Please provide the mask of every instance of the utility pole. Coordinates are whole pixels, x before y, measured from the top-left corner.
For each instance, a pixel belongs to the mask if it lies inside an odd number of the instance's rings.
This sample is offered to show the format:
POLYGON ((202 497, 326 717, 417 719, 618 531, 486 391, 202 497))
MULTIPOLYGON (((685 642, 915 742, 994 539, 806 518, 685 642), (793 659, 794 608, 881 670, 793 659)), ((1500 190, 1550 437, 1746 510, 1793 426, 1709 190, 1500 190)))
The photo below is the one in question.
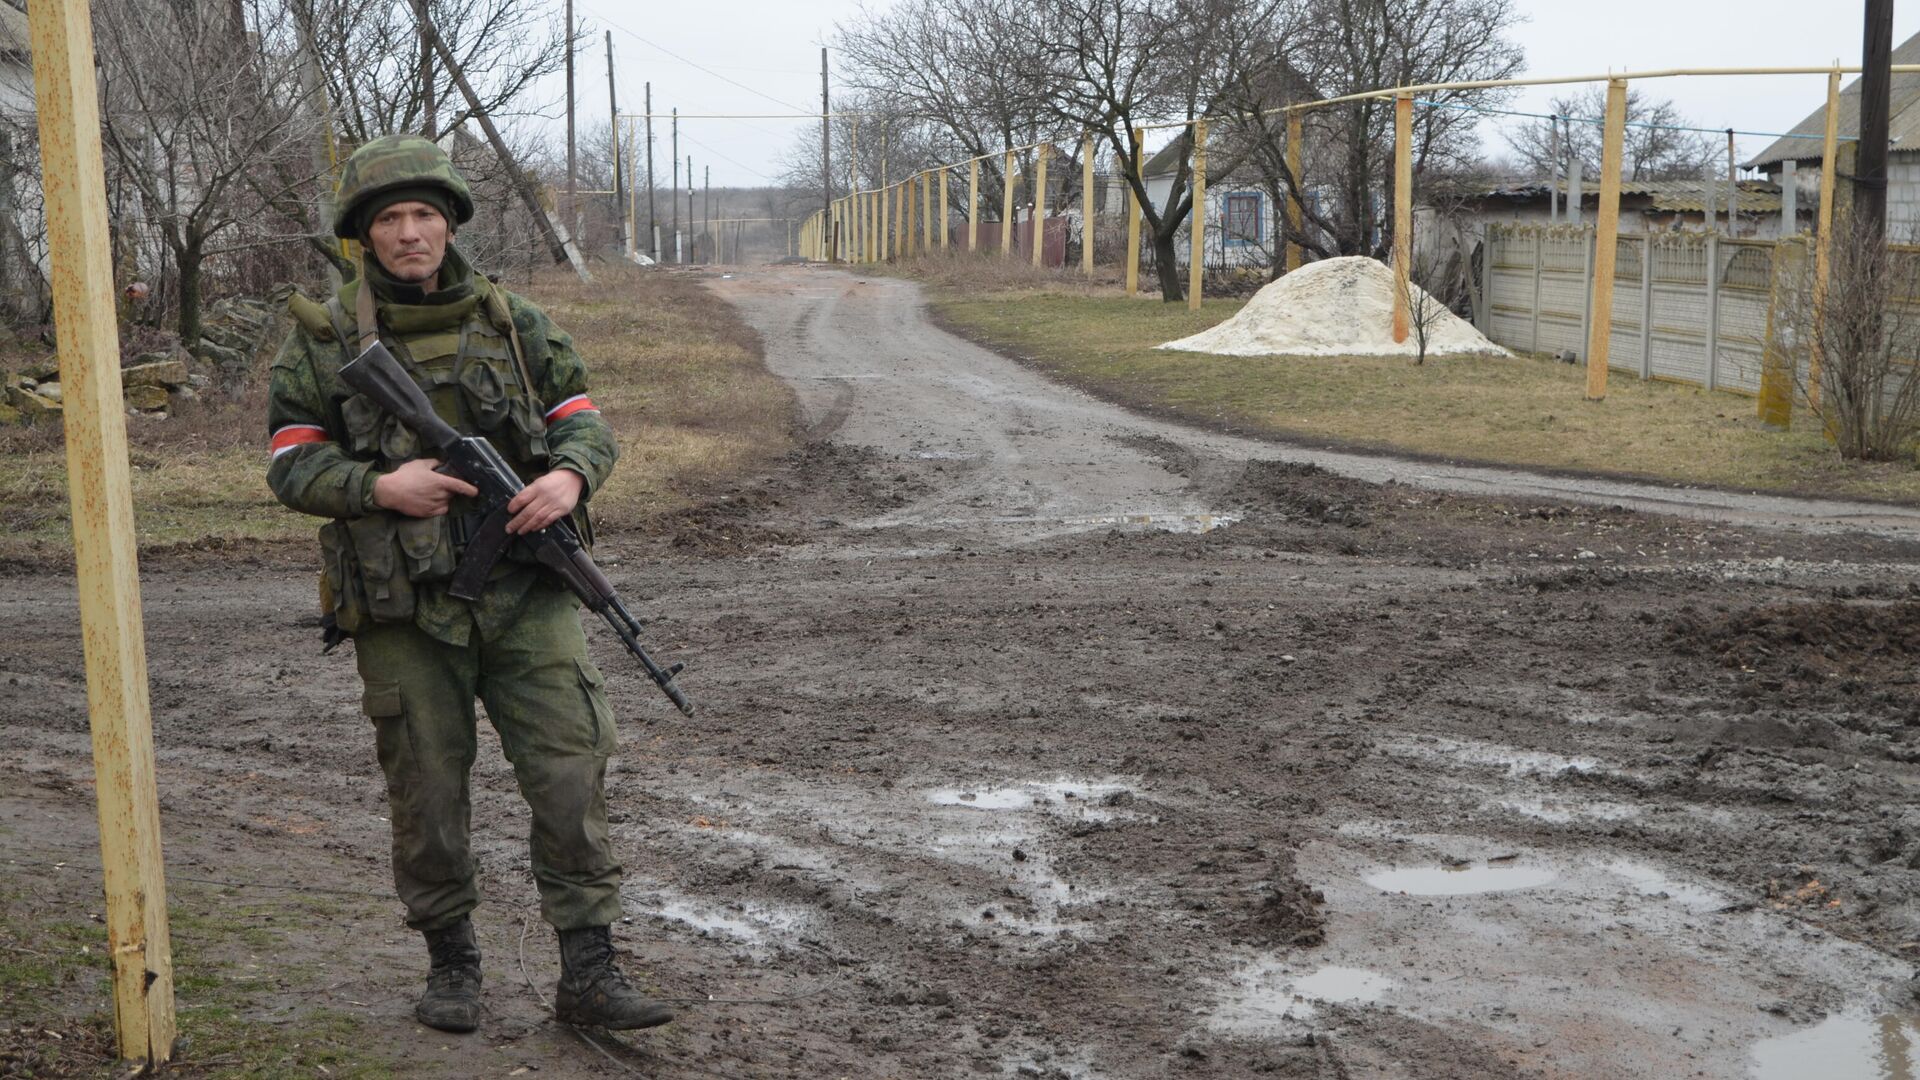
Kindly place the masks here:
POLYGON ((1853 215, 1859 241, 1878 248, 1885 240, 1893 0, 1867 0, 1865 8, 1859 138, 1857 145, 1853 215))
POLYGON ((677 129, 677 106, 672 110, 671 125, 671 142, 673 173, 673 181, 670 196, 670 204, 672 211, 673 242, 675 262, 680 263, 684 261, 684 249, 681 245, 679 206, 678 200, 679 164, 677 129))
POLYGON ((420 35, 419 76, 421 83, 421 90, 423 117, 422 122, 422 135, 431 140, 437 138, 437 106, 434 87, 433 60, 433 47, 428 29, 428 0, 412 0, 416 18, 421 28, 420 35))
POLYGON ((822 227, 828 231, 827 242, 828 261, 838 261, 832 234, 833 200, 833 189, 831 163, 828 49, 822 45, 821 52, 822 105, 821 119, 823 203, 822 227))
POLYGON ((645 132, 647 168, 646 172, 647 190, 649 253, 657 264, 660 258, 659 245, 659 235, 655 213, 655 187, 653 147, 654 139, 652 128, 651 90, 650 81, 645 84, 645 132))
POLYGON ((625 196, 622 179, 619 126, 612 38, 610 30, 605 33, 609 90, 614 177, 616 243, 623 248, 627 247, 627 238, 625 234, 625 196))
POLYGON ((423 18, 421 25, 434 47, 442 64, 464 97, 472 115, 479 125, 549 247, 555 262, 569 262, 582 281, 591 281, 591 275, 576 247, 546 211, 531 181, 518 165, 453 55, 430 22, 423 18))
POLYGON ((577 236, 581 228, 577 199, 577 175, 575 101, 575 55, 576 51, 574 31, 573 0, 566 0, 565 9, 566 28, 568 37, 565 72, 566 80, 567 194, 567 213, 572 219, 573 231, 577 236))
POLYGON ((693 158, 689 154, 686 159, 686 173, 688 185, 688 194, 687 213, 689 240, 688 245, 688 261, 693 264, 698 262, 697 231, 698 220, 694 204, 695 188, 693 184, 693 158))
POLYGON ((703 193, 702 200, 703 214, 702 235, 706 238, 708 245, 708 262, 715 262, 715 251, 712 230, 710 166, 703 166, 703 193))

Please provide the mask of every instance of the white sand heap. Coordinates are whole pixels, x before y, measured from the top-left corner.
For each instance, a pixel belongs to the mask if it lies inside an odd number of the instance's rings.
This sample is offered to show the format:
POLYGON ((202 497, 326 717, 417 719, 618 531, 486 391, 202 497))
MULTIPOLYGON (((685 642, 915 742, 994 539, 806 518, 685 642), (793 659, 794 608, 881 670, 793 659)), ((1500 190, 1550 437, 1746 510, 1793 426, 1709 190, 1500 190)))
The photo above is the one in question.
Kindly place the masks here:
MULTIPOLYGON (((1392 339, 1393 273, 1387 266, 1371 258, 1352 256, 1313 262, 1263 287, 1234 317, 1201 333, 1158 346, 1163 349, 1241 356, 1274 355, 1417 356, 1419 343, 1413 331, 1402 344, 1392 339)), ((1507 355, 1468 322, 1441 308, 1429 330, 1427 355, 1490 354, 1507 355)), ((1428 295, 1416 285, 1412 286, 1417 298, 1428 295)))

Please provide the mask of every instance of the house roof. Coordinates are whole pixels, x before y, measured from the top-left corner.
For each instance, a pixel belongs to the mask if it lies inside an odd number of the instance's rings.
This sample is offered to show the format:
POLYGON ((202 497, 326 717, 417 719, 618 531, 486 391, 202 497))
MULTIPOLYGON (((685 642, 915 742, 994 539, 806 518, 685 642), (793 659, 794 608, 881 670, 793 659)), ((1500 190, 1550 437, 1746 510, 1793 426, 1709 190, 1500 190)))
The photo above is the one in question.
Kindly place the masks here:
MULTIPOLYGON (((1705 212, 1707 182, 1699 179, 1623 182, 1620 190, 1622 197, 1637 197, 1646 199, 1645 209, 1657 212, 1705 212)), ((1738 186, 1737 206, 1742 214, 1778 214, 1782 209, 1780 186, 1764 181, 1742 180, 1738 186)), ((1482 198, 1489 201, 1527 201, 1544 198, 1551 187, 1565 193, 1568 185, 1543 179, 1507 185, 1487 192, 1482 198)), ((1716 209, 1725 209, 1725 182, 1715 182, 1713 192, 1716 209)), ((1583 186, 1582 201, 1598 203, 1598 181, 1583 186)))
MULTIPOLYGON (((1920 106, 1920 74, 1895 72, 1891 77, 1889 100, 1889 136, 1892 151, 1920 151, 1920 106)), ((1745 163, 1745 167, 1756 168, 1788 160, 1817 161, 1823 157, 1826 109, 1823 103, 1787 133, 1745 163)), ((1837 132, 1841 138, 1858 138, 1861 100, 1860 78, 1856 78, 1840 92, 1837 132)), ((1894 48, 1891 62, 1895 65, 1920 64, 1920 33, 1894 48)))

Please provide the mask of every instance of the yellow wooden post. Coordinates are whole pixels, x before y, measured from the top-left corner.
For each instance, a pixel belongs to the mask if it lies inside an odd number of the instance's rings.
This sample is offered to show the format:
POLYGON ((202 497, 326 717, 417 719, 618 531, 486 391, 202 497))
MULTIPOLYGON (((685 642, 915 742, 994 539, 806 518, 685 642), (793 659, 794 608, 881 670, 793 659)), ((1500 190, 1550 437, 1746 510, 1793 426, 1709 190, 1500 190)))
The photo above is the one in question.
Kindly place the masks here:
POLYGON ((1409 335, 1409 309, 1410 263, 1412 247, 1412 118, 1413 98, 1403 93, 1395 98, 1395 151, 1393 263, 1394 289, 1392 317, 1392 336, 1396 343, 1405 342, 1409 335))
POLYGON ((1818 213, 1814 290, 1814 331, 1812 337, 1807 390, 1808 408, 1818 410, 1821 401, 1822 339, 1824 326, 1824 308, 1830 270, 1830 251, 1835 222, 1835 179, 1837 174, 1839 97, 1841 74, 1836 70, 1829 73, 1818 213))
POLYGON ((967 214, 968 226, 968 236, 967 251, 972 252, 977 250, 978 239, 979 197, 979 157, 969 160, 969 188, 967 214))
POLYGON ((1286 210, 1288 225, 1288 237, 1285 254, 1285 268, 1288 273, 1298 269, 1302 266, 1304 249, 1300 241, 1303 219, 1300 200, 1305 194, 1301 188, 1302 152, 1302 113, 1290 110, 1287 114, 1287 129, 1286 164, 1291 179, 1286 210))
POLYGON ((1205 243, 1209 212, 1207 208, 1207 126, 1205 120, 1195 120, 1194 127, 1193 181, 1190 233, 1191 239, 1189 277, 1188 306, 1190 310, 1199 310, 1202 304, 1205 243))
MULTIPOLYGON (((1127 190, 1128 207, 1127 246, 1125 257, 1125 292, 1128 297, 1137 296, 1139 289, 1139 271, 1142 217, 1142 204, 1133 187, 1129 184, 1127 190)), ((1144 178, 1140 176, 1142 157, 1143 129, 1136 127, 1130 133, 1133 175, 1140 178, 1144 186, 1144 178)))
POLYGON ((175 1035, 174 992, 126 430, 95 64, 89 6, 82 0, 36 0, 28 12, 64 418, 63 423, 104 886, 117 1041, 120 1057, 159 1063, 171 1060, 175 1035))
POLYGON ((1050 146, 1042 143, 1036 150, 1035 196, 1032 214, 1031 247, 1031 264, 1036 268, 1044 266, 1045 219, 1046 215, 1046 189, 1050 146))
MULTIPOLYGON (((1590 301, 1589 337, 1587 345, 1587 399, 1603 400, 1607 389, 1612 303, 1617 248, 1619 200, 1628 84, 1624 78, 1615 78, 1608 81, 1590 301)), ((1649 247, 1645 256, 1651 260, 1652 252, 1649 247)))
POLYGON ((898 204, 896 208, 896 249, 901 259, 910 258, 912 254, 911 233, 911 208, 910 199, 911 177, 896 185, 894 193, 898 204))
POLYGON ((934 170, 929 170, 921 174, 922 244, 922 255, 930 254, 934 247, 933 194, 934 170))
POLYGON ((1084 277, 1092 278, 1094 271, 1094 233, 1095 211, 1094 193, 1095 171, 1095 142, 1089 133, 1083 138, 1082 153, 1082 268, 1084 277))
POLYGON ((1003 172, 1003 208, 1001 222, 1001 254, 1011 258, 1014 253, 1012 248, 1014 204, 1014 176, 1016 160, 1014 151, 1010 150, 1005 153, 1003 172))
POLYGON ((939 205, 939 221, 938 225, 939 247, 944 252, 949 248, 950 224, 949 199, 949 179, 947 167, 943 166, 938 171, 939 205))

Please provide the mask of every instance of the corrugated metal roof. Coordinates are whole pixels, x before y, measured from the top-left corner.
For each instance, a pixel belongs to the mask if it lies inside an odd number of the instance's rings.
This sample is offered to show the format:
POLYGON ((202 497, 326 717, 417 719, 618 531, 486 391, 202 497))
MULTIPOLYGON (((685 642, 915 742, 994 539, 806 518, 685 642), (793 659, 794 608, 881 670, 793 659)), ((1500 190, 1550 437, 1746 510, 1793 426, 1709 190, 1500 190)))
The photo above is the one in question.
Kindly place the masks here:
MULTIPOLYGON (((1889 105, 1889 136, 1894 152, 1920 150, 1920 92, 1920 74, 1895 72, 1891 77, 1889 105)), ((1760 167, 1791 159, 1799 161, 1818 160, 1823 156, 1826 109, 1824 103, 1783 136, 1745 163, 1748 168, 1760 167)), ((1839 102, 1838 134, 1843 137, 1858 137, 1861 98, 1860 80, 1858 76, 1843 88, 1839 102)), ((1892 63, 1896 65, 1920 64, 1920 34, 1915 34, 1893 50, 1892 63)))

